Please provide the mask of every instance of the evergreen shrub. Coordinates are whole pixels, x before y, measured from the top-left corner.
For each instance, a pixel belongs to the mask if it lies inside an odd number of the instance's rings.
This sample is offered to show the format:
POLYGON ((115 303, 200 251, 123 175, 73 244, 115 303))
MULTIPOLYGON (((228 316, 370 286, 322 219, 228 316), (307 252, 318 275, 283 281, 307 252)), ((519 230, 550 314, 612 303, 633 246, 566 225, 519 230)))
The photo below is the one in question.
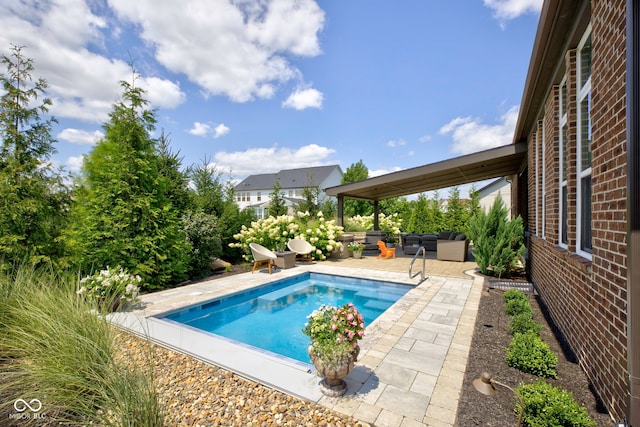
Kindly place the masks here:
POLYGON ((506 352, 507 365, 528 373, 542 377, 553 378, 557 378, 556 366, 558 362, 558 358, 550 349, 548 345, 536 334, 532 332, 515 334, 506 352))
MULTIPOLYGON (((523 417, 523 424, 532 427, 562 426, 581 427, 593 426, 597 424, 589 417, 587 410, 575 401, 572 393, 557 387, 551 385, 542 380, 529 384, 521 384, 516 388, 516 392, 521 396, 525 407, 523 417)), ((518 412, 522 409, 519 402, 516 409, 518 412)))

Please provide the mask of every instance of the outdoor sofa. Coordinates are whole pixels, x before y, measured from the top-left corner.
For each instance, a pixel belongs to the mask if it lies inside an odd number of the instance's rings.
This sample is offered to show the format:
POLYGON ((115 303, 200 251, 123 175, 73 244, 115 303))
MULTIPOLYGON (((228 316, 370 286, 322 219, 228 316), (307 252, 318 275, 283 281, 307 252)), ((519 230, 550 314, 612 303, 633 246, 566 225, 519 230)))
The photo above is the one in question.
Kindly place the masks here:
POLYGON ((468 250, 469 241, 464 233, 457 233, 453 231, 443 231, 437 234, 402 234, 402 246, 404 254, 415 255, 418 251, 420 247, 424 247, 426 251, 433 251, 437 252, 437 259, 443 260, 464 261, 468 250), (453 244, 448 243, 453 241, 453 244))

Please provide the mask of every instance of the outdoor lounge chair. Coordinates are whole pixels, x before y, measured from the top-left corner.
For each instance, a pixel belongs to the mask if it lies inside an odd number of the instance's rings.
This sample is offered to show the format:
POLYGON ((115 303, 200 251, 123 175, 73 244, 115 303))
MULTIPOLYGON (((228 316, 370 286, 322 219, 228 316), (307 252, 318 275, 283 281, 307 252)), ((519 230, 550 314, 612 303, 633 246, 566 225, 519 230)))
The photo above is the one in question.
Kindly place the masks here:
POLYGON ((256 243, 250 243, 250 247, 254 261, 253 269, 252 270, 252 275, 256 268, 266 265, 268 268, 270 275, 272 267, 277 268, 275 261, 277 259, 277 255, 273 252, 263 246, 256 243))
POLYGON ((463 233, 456 235, 455 240, 437 240, 437 259, 439 260, 464 262, 466 260, 469 244, 469 240, 463 233))
POLYGON ((376 258, 380 258, 384 256, 384 259, 388 259, 390 257, 396 258, 396 254, 395 253, 396 249, 394 248, 387 248, 384 242, 380 240, 378 242, 377 240, 378 249, 380 250, 380 254, 376 258))
POLYGON ((296 261, 311 262, 313 261, 312 256, 313 246, 305 240, 301 239, 290 239, 287 244, 288 249, 296 253, 296 261))

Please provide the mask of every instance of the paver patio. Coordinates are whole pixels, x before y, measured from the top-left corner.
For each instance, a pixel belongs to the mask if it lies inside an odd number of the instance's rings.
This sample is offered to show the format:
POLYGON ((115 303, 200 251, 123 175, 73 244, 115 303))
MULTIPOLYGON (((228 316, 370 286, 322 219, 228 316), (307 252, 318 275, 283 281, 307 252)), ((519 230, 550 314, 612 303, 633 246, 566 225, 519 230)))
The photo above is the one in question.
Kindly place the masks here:
MULTIPOLYGON (((380 260, 372 257, 340 259, 310 264, 298 264, 295 268, 278 271, 271 275, 267 273, 249 273, 212 280, 142 296, 145 309, 113 319, 139 333, 151 335, 159 343, 175 347, 180 343, 191 342, 194 346, 188 352, 202 358, 197 353, 201 348, 206 356, 212 353, 211 346, 207 347, 196 339, 186 337, 186 333, 158 326, 158 321, 148 317, 166 311, 215 298, 223 294, 307 271, 395 281, 417 285, 375 321, 367 326, 366 336, 360 343, 360 357, 353 372, 345 379, 348 385, 347 394, 340 398, 330 398, 319 394, 318 378, 307 372, 266 361, 249 354, 227 358, 231 364, 236 358, 242 363, 253 366, 254 371, 242 372, 231 366, 221 365, 251 378, 270 383, 259 378, 261 374, 280 372, 278 376, 291 377, 291 391, 287 391, 287 385, 269 384, 280 389, 319 403, 334 410, 379 427, 438 426, 453 426, 484 279, 474 274, 475 262, 450 262, 427 259, 426 279, 419 284, 420 276, 409 279, 408 269, 411 258, 400 256, 396 259, 380 260)), ((417 260, 413 271, 417 272, 423 263, 417 260)), ((210 363, 219 364, 214 356, 210 363)))

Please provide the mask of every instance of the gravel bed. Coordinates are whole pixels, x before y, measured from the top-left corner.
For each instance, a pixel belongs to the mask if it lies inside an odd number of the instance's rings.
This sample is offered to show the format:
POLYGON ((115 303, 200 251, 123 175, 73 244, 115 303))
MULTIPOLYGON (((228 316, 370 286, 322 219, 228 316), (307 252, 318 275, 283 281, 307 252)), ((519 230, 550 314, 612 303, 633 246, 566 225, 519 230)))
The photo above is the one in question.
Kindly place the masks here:
POLYGON ((126 358, 144 367, 151 357, 153 368, 153 375, 160 401, 166 411, 166 425, 171 426, 310 426, 363 427, 368 425, 319 405, 283 393, 246 379, 224 369, 206 364, 194 358, 148 342, 138 337, 122 332, 118 338, 118 347, 126 358))

